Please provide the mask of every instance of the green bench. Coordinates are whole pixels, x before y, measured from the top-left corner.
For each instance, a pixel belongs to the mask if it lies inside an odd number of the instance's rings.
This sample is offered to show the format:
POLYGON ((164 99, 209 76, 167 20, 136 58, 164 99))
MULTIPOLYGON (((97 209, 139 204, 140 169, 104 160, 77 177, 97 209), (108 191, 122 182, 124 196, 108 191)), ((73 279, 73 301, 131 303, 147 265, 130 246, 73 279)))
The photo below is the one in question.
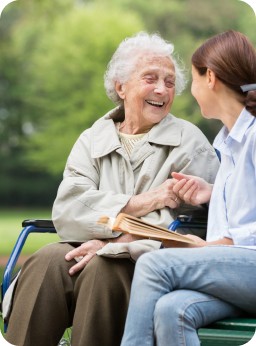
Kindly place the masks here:
MULTIPOLYGON (((238 346, 243 345, 250 341, 255 334, 256 326, 256 319, 250 318, 238 318, 234 319, 228 319, 217 322, 211 325, 204 328, 199 329, 198 333, 201 341, 201 346, 238 346)), ((256 345, 256 339, 255 342, 256 345)))

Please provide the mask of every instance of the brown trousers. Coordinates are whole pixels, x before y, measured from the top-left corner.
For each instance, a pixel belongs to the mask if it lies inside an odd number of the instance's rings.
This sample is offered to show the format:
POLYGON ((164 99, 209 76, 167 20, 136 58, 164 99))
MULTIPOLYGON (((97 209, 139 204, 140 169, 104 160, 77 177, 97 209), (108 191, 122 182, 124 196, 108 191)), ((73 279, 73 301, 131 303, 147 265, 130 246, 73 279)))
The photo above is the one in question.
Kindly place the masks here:
POLYGON ((72 346, 120 346, 128 305, 130 293, 130 288, 134 270, 134 265, 129 259, 113 259, 95 256, 83 270, 73 277, 68 274, 69 269, 76 261, 67 262, 64 258, 65 254, 73 248, 71 245, 59 243, 49 245, 41 249, 30 257, 24 265, 20 276, 14 298, 13 308, 5 337, 7 341, 18 346, 56 346, 61 338, 66 328, 72 325, 72 346))

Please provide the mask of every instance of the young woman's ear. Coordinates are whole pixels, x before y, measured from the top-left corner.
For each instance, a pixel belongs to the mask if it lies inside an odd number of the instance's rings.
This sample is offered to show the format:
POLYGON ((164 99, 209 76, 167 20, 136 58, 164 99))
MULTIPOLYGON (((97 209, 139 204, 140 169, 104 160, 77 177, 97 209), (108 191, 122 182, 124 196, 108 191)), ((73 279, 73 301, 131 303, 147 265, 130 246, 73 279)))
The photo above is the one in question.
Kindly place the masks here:
POLYGON ((115 89, 120 98, 123 99, 125 98, 125 88, 124 84, 119 83, 121 82, 116 82, 115 85, 115 89))
POLYGON ((208 86, 210 89, 214 89, 213 88, 215 85, 216 80, 216 76, 214 72, 208 68, 206 74, 208 86))

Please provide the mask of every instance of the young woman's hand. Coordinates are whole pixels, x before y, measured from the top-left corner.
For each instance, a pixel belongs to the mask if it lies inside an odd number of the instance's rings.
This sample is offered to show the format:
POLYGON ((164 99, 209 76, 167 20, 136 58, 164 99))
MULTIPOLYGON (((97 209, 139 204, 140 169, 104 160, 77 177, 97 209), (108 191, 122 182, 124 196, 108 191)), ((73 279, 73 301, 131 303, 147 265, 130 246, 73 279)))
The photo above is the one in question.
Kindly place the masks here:
POLYGON ((173 192, 182 200, 186 203, 195 206, 203 204, 209 202, 211 196, 212 190, 213 185, 208 183, 203 179, 199 177, 174 172, 171 174, 175 181, 173 188, 173 192))

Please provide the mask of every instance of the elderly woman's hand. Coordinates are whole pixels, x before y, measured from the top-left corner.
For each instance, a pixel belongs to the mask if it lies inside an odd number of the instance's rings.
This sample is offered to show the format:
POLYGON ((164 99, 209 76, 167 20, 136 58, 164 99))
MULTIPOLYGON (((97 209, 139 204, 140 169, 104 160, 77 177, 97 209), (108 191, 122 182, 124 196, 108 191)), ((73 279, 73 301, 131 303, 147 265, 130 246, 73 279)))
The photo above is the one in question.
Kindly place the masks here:
POLYGON ((124 233, 120 236, 116 238, 113 238, 105 240, 90 240, 82 244, 78 247, 72 250, 66 254, 65 259, 68 261, 75 259, 78 263, 71 267, 68 274, 73 275, 83 269, 96 254, 96 252, 110 242, 116 243, 123 242, 130 242, 142 239, 139 237, 124 233))
POLYGON ((167 179, 166 181, 157 187, 149 191, 136 195, 132 196, 128 203, 122 210, 122 212, 138 217, 143 216, 153 211, 161 209, 168 207, 174 209, 180 206, 181 200, 178 195, 177 196, 173 190, 173 187, 175 183, 174 179, 167 179))
POLYGON ((172 209, 179 207, 181 200, 178 195, 174 192, 173 188, 175 184, 174 180, 172 179, 167 179, 165 182, 158 187, 151 191, 154 193, 154 197, 156 204, 155 206, 155 210, 165 208, 163 207, 168 207, 172 209))
POLYGON ((83 269, 96 254, 96 252, 104 246, 106 245, 106 241, 98 240, 91 240, 82 244, 78 247, 72 250, 66 254, 65 259, 68 261, 75 259, 79 262, 78 263, 71 267, 69 271, 69 275, 73 275, 77 272, 83 269))

